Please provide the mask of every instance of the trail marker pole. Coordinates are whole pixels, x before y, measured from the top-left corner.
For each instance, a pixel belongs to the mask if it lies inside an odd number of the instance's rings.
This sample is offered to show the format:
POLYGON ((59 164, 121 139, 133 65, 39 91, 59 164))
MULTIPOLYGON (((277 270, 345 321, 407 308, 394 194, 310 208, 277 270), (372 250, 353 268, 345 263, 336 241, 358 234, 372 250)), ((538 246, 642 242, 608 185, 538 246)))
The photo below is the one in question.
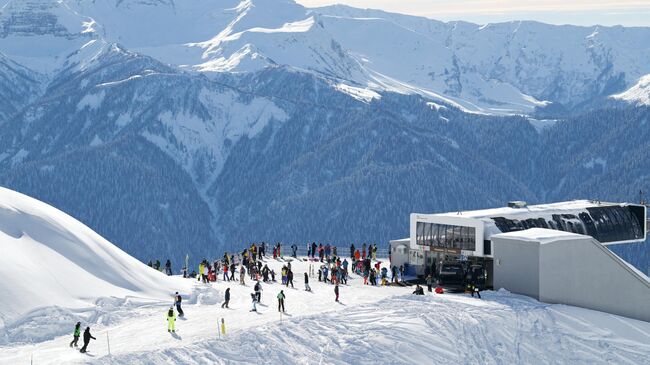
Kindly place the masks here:
POLYGON ((108 330, 106 333, 107 339, 108 351, 108 355, 111 356, 110 346, 110 342, 108 330))

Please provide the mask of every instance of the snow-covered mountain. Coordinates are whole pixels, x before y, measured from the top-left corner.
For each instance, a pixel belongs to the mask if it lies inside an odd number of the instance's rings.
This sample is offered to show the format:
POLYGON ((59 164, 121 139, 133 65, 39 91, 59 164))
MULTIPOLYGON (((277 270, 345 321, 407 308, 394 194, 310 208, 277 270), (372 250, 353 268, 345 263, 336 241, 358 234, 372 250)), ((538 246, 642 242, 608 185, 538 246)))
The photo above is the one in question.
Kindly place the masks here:
MULTIPOLYGON (((514 198, 542 201, 578 198, 635 200, 639 189, 650 190, 647 169, 648 113, 645 107, 616 102, 622 109, 581 113, 613 102, 609 96, 635 89, 639 78, 650 73, 646 28, 552 26, 530 22, 496 24, 481 27, 464 22, 442 23, 427 19, 345 7, 306 9, 292 1, 270 0, 233 1, 109 0, 4 0, 0 2, 0 122, 0 183, 60 207, 141 260, 171 257, 177 264, 188 252, 194 260, 250 240, 369 240, 382 242, 406 234, 408 212, 417 211, 449 211, 495 206, 514 198), (550 121, 489 114, 531 113, 554 116, 550 121)), ((638 265, 643 269, 649 253, 643 251, 638 265)))
POLYGON ((0 188, 0 246, 3 250, 0 260, 0 274, 3 278, 0 289, 3 293, 0 303, 3 309, 0 315, 0 326, 3 330, 0 336, 0 343, 7 342, 7 335, 17 341, 37 339, 60 333, 60 326, 63 322, 72 320, 76 314, 82 316, 92 312, 103 301, 136 304, 134 303, 168 302, 175 290, 187 294, 191 293, 191 286, 186 280, 168 277, 133 258, 78 221, 53 207, 21 194, 4 188, 0 188), (34 318, 49 317, 47 327, 30 334, 29 326, 18 320, 24 316, 34 318))
POLYGON ((73 51, 89 46, 89 40, 117 43, 130 51, 148 55, 170 65, 195 72, 251 72, 275 65, 285 65, 299 70, 313 72, 328 79, 341 90, 357 89, 419 94, 475 111, 497 114, 529 113, 553 103, 562 105, 570 110, 623 91, 638 82, 639 78, 649 73, 650 46, 644 40, 650 38, 650 30, 645 28, 555 26, 532 22, 514 22, 479 26, 462 22, 443 23, 428 19, 339 6, 314 9, 306 9, 290 0, 166 1, 112 0, 105 1, 81 0, 5 0, 1 15, 0 51, 37 69, 51 69, 73 51))

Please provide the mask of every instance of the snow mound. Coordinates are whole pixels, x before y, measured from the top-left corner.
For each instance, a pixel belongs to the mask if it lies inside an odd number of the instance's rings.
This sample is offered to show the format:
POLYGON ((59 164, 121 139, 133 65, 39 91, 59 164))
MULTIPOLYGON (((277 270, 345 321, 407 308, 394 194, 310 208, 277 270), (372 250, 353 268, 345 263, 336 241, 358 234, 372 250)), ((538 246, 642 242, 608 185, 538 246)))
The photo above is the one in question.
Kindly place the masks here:
POLYGON ((15 327, 17 323, 28 322, 26 318, 36 316, 44 311, 67 312, 73 310, 79 313, 91 310, 106 303, 119 302, 129 304, 136 302, 171 301, 171 295, 176 291, 189 295, 192 285, 186 280, 167 276, 145 265, 127 254, 72 217, 42 202, 5 188, 0 188, 0 245, 5 253, 0 258, 0 290, 3 294, 0 298, 0 329, 8 330, 15 327))

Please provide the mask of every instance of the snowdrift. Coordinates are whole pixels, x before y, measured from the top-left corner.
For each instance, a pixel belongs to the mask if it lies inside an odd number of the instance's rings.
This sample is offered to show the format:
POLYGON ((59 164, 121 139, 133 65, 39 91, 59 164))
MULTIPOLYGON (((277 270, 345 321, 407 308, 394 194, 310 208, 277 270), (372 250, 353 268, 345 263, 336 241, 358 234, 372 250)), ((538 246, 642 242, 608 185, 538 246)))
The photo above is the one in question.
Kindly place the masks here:
POLYGON ((176 291, 187 294, 191 292, 191 282, 180 278, 167 276, 145 265, 127 254, 72 217, 44 203, 19 193, 0 187, 0 247, 2 251, 0 258, 0 293, 0 330, 31 312, 33 317, 52 310, 51 307, 86 311, 101 303, 114 303, 148 302, 165 300, 171 302, 171 295, 176 291), (34 314, 39 309, 41 314, 34 314))

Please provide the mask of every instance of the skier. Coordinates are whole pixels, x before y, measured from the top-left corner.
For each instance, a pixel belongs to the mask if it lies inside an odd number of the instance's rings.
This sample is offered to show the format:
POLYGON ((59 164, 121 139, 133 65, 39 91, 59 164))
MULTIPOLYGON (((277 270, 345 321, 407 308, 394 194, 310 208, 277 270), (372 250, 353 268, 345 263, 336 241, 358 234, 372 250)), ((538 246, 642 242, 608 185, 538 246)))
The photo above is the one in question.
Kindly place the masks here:
POLYGON ((234 262, 234 256, 231 256, 230 273, 230 279, 229 277, 228 281, 235 281, 235 276, 236 266, 234 262))
POLYGON ((336 297, 335 301, 338 302, 339 302, 339 287, 338 282, 335 286, 334 291, 336 297))
POLYGON ((228 274, 229 267, 227 263, 223 265, 223 280, 226 281, 230 281, 228 274))
POLYGON ((201 261, 198 268, 198 281, 200 281, 202 280, 202 276, 204 268, 204 264, 203 261, 201 261))
POLYGON ((350 247, 350 256, 353 261, 355 257, 355 248, 354 244, 351 244, 350 247))
POLYGON ((430 273, 426 278, 426 281, 429 293, 430 292, 432 292, 432 289, 433 279, 430 273))
POLYGON ((229 308, 230 292, 230 288, 227 288, 224 295, 224 301, 221 307, 224 308, 229 308))
POLYGON ((203 268, 203 276, 202 274, 203 283, 207 283, 209 282, 208 278, 209 270, 209 265, 206 261, 203 268))
POLYGON ((383 286, 387 285, 387 269, 388 268, 384 267, 382 268, 381 269, 381 285, 383 286))
POLYGON ((293 243, 291 247, 292 251, 292 257, 297 258, 297 251, 298 247, 294 244, 293 243))
POLYGON ((91 339, 96 340, 96 338, 91 335, 89 326, 87 327, 84 332, 83 337, 84 344, 82 348, 80 350, 81 353, 86 353, 88 345, 91 339))
POLYGON ((309 277, 306 271, 304 274, 304 277, 305 291, 311 291, 311 289, 309 285, 309 277))
POLYGON ((257 312, 256 306, 257 302, 257 300, 256 293, 251 293, 251 296, 253 307, 254 308, 249 311, 253 312, 257 312))
POLYGON ((294 288, 293 281, 293 273, 291 269, 288 269, 287 272, 287 283, 286 285, 288 288, 289 284, 290 284, 292 288, 294 288))
POLYGON ((70 347, 78 347, 78 342, 80 335, 80 327, 81 323, 79 322, 77 322, 75 326, 74 332, 73 335, 73 341, 70 343, 70 347))
POLYGON ((168 328, 168 332, 174 332, 175 334, 175 325, 176 317, 173 306, 171 307, 170 307, 167 313, 168 328))
POLYGON ((168 258, 165 264, 165 271, 168 276, 171 276, 172 274, 171 263, 169 259, 168 258))
POLYGON ((177 310, 179 314, 179 317, 183 317, 184 315, 184 313, 181 307, 182 299, 182 298, 177 291, 175 294, 175 303, 177 310))
POLYGON ((242 265, 240 269, 240 283, 241 285, 245 285, 245 279, 246 271, 243 265, 242 265))
POLYGON ((285 312, 285 310, 284 301, 286 297, 282 289, 277 296, 278 302, 278 311, 281 312, 285 312))
POLYGON ((392 276, 392 282, 394 283, 398 283, 398 279, 397 272, 398 270, 396 265, 395 264, 392 268, 391 272, 392 276))
POLYGON ((256 299, 258 303, 261 303, 261 293, 262 289, 261 285, 259 281, 257 281, 254 287, 255 295, 256 295, 256 299))

